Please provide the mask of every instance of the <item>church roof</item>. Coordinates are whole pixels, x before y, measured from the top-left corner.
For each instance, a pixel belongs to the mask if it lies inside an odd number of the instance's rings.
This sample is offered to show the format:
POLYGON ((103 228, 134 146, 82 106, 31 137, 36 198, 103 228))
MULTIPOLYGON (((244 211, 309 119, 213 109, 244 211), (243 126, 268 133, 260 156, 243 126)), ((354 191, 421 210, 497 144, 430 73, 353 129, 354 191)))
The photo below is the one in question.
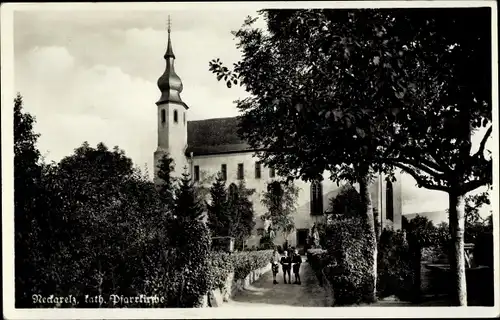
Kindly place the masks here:
POLYGON ((238 127, 238 117, 229 117, 227 118, 218 118, 194 121, 187 121, 188 147, 186 151, 188 156, 192 151, 194 155, 203 155, 251 151, 253 150, 246 142, 240 139, 237 133, 238 127))

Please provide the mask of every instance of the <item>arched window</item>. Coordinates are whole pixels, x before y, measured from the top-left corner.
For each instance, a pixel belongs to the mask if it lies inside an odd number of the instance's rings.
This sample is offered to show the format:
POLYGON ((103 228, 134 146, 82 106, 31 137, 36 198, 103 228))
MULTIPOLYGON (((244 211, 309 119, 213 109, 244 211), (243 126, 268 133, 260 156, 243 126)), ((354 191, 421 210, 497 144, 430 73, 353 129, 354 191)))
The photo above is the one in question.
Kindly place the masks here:
POLYGON ((174 110, 173 117, 174 123, 178 123, 178 114, 177 110, 174 110))
POLYGON ((386 188, 386 219, 393 221, 394 217, 393 198, 393 185, 391 181, 387 181, 386 188))
POLYGON ((321 182, 316 180, 311 183, 311 215, 322 215, 323 213, 323 197, 322 184, 321 182))
POLYGON ((165 109, 162 109, 161 112, 161 122, 163 125, 166 121, 166 114, 165 109))

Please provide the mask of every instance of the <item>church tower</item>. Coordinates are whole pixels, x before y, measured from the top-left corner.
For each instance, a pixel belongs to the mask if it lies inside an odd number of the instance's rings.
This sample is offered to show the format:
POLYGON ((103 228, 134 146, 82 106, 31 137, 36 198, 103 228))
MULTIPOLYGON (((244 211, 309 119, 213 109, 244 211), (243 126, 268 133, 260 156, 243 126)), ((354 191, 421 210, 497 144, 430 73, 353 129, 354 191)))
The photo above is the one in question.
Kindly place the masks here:
POLYGON ((183 89, 183 85, 180 78, 176 73, 174 67, 175 56, 172 48, 170 18, 169 16, 168 23, 168 40, 167 49, 164 58, 166 61, 166 67, 164 72, 157 81, 158 87, 161 93, 160 99, 156 102, 157 108, 158 143, 157 148, 154 154, 155 176, 155 182, 157 182, 158 165, 161 158, 167 154, 175 161, 175 167, 174 176, 180 176, 188 165, 185 153, 187 146, 187 114, 188 107, 182 100, 180 96, 183 89))

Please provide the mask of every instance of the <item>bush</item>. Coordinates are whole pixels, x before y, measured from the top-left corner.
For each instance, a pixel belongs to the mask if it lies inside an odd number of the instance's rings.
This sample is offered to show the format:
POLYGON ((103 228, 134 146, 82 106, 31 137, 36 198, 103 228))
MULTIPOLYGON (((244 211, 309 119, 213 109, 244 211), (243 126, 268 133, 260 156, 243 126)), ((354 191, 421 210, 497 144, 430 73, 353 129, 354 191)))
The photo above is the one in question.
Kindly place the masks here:
POLYGON ((326 256, 326 250, 320 249, 309 249, 307 252, 307 260, 312 269, 316 275, 317 278, 320 285, 323 285, 323 280, 322 271, 325 266, 326 256))
POLYGON ((478 235, 475 244, 473 252, 474 258, 477 264, 487 266, 493 269, 493 233, 489 232, 478 235))
POLYGON ((377 290, 379 297, 383 298, 391 295, 395 295, 402 300, 411 300, 411 295, 414 281, 415 273, 412 266, 411 255, 409 247, 403 232, 384 229, 381 234, 378 246, 378 262, 377 269, 378 273, 377 290))
POLYGON ((237 252, 232 254, 233 258, 233 262, 235 275, 234 280, 243 279, 253 270, 264 267, 270 263, 272 257, 273 251, 271 250, 261 250, 263 251, 243 252, 237 252))
POLYGON ((234 271, 233 259, 231 253, 223 252, 213 252, 210 254, 211 266, 211 283, 210 290, 217 289, 224 289, 226 280, 230 272, 234 271))
POLYGON ((260 238, 260 244, 259 248, 262 250, 267 250, 274 249, 275 247, 275 245, 273 241, 269 235, 265 235, 260 238))
POLYGON ((328 279, 331 284, 335 299, 335 305, 342 305, 357 304, 365 302, 369 303, 373 302, 374 282, 372 271, 373 260, 371 261, 375 243, 367 225, 362 217, 348 217, 335 220, 326 227, 326 234, 328 234, 326 260, 322 263, 333 267, 332 272, 328 272, 329 277, 328 279))

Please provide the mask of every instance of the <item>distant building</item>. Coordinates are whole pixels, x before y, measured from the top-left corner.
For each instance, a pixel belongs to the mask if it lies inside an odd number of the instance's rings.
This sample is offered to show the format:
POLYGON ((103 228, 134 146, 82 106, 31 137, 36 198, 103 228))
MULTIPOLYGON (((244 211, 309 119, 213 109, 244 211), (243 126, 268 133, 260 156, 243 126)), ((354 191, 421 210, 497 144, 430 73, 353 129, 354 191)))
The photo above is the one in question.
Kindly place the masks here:
MULTIPOLYGON (((251 238, 247 242, 248 246, 257 245, 265 225, 259 218, 266 210, 261 203, 260 196, 266 189, 268 182, 278 178, 272 168, 264 167, 253 155, 253 151, 247 143, 237 136, 238 118, 219 118, 196 121, 188 121, 189 108, 180 97, 183 87, 182 81, 175 71, 174 66, 175 57, 172 47, 169 29, 167 50, 164 56, 166 63, 165 71, 158 80, 158 86, 161 92, 161 97, 157 103, 158 133, 158 147, 154 154, 155 176, 156 182, 158 161, 167 153, 174 159, 176 165, 174 175, 180 176, 186 167, 193 179, 200 182, 221 172, 229 185, 243 179, 248 187, 256 190, 252 199, 256 216, 256 227, 251 238)), ((288 238, 290 246, 304 246, 308 232, 315 222, 322 221, 330 199, 338 194, 340 187, 328 179, 329 174, 325 172, 323 182, 308 183, 301 181, 295 181, 295 185, 299 188, 298 208, 294 218, 296 230, 288 238)), ((377 208, 382 225, 386 226, 390 225, 397 229, 401 227, 402 204, 400 179, 392 184, 379 177, 370 187, 374 208, 377 208)), ((278 237, 275 242, 280 245, 285 239, 278 237)))

